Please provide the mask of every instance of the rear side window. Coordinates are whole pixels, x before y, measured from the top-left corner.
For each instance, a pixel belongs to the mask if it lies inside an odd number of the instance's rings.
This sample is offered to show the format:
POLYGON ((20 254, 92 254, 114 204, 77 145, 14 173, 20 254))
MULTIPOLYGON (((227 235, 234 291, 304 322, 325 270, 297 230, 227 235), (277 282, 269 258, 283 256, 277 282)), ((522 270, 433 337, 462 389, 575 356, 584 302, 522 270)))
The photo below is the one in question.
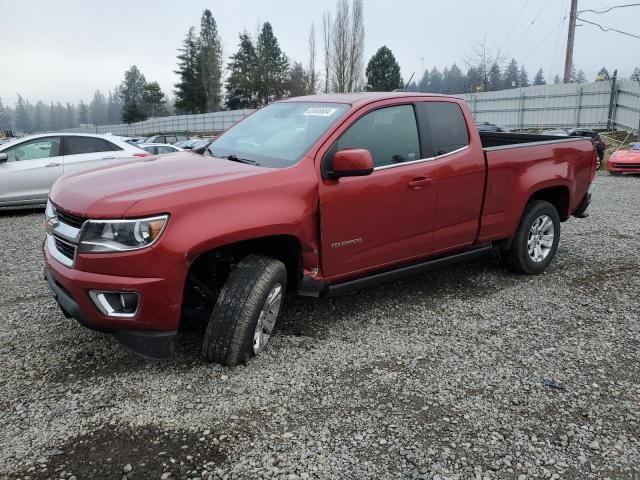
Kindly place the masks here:
POLYGON ((469 144, 469 137, 466 122, 462 110, 456 103, 448 102, 423 102, 419 105, 426 119, 427 155, 431 157, 443 155, 459 149, 469 144))
POLYGON ((106 140, 99 138, 74 136, 65 137, 65 155, 71 155, 113 151, 122 150, 121 148, 106 140))
POLYGON ((418 131, 413 105, 401 105, 378 109, 368 113, 356 121, 340 138, 337 142, 337 151, 349 148, 367 149, 371 154, 376 168, 420 159, 420 145, 418 131))

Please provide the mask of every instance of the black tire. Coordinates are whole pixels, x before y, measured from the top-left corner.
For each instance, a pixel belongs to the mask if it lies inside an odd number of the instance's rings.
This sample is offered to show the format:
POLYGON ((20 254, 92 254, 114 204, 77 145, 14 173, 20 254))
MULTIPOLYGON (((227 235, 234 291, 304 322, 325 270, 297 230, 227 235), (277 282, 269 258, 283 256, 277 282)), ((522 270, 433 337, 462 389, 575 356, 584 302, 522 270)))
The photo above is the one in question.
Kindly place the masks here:
POLYGON ((558 247, 560 235, 560 222, 559 215, 555 207, 551 203, 540 200, 533 200, 526 207, 515 235, 512 241, 510 248, 504 252, 508 265, 515 271, 533 275, 539 274, 545 271, 553 259, 558 247), (546 257, 540 261, 534 261, 529 254, 528 246, 529 234, 533 224, 538 219, 544 215, 548 216, 552 221, 554 230, 554 236, 551 248, 550 248, 546 257))
MULTIPOLYGON (((231 272, 219 295, 209 320, 203 342, 203 357, 208 361, 231 367, 244 363, 254 356, 253 345, 253 338, 260 313, 270 292, 279 282, 282 289, 282 299, 286 291, 287 273, 285 265, 279 261, 263 255, 252 254, 241 260, 231 272)), ((278 317, 283 309, 279 308, 278 317)))

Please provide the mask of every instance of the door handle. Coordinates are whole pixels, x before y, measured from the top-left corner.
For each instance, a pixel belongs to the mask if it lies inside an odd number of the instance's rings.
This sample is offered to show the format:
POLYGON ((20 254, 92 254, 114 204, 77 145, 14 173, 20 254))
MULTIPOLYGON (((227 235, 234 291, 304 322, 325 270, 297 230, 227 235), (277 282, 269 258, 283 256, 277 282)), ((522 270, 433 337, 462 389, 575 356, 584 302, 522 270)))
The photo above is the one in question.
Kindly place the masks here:
POLYGON ((107 157, 102 157, 103 160, 111 159, 115 159, 117 157, 113 156, 109 156, 107 157))
POLYGON ((418 189, 432 184, 433 182, 433 178, 418 177, 409 182, 408 185, 409 188, 418 189))
POLYGON ((48 164, 47 163, 46 167, 54 167, 59 166, 62 164, 60 163, 53 162, 48 164))

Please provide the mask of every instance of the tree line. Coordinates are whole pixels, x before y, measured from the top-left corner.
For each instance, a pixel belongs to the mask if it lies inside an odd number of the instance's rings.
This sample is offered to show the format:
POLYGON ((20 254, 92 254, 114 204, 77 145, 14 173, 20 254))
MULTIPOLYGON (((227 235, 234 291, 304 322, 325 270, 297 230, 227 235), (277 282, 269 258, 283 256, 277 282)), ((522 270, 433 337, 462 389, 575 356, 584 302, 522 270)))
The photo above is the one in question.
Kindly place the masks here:
MULTIPOLYGON (((64 129, 86 124, 103 125, 134 122, 167 115, 213 112, 224 109, 257 108, 281 98, 318 93, 341 93, 367 90, 386 91, 405 89, 410 91, 452 94, 497 90, 547 84, 545 73, 540 67, 531 81, 526 67, 513 59, 507 63, 481 45, 473 49, 473 56, 464 60, 464 70, 455 63, 440 71, 436 66, 419 73, 419 77, 406 84, 400 73, 400 67, 392 51, 386 46, 381 46, 365 65, 364 56, 365 29, 363 19, 363 0, 338 0, 334 11, 324 11, 318 40, 314 23, 310 27, 308 39, 308 59, 305 64, 290 58, 281 48, 271 23, 266 22, 261 25, 255 38, 246 31, 239 33, 236 50, 225 60, 217 23, 211 11, 206 8, 201 16, 199 28, 189 28, 177 55, 176 73, 179 79, 173 89, 174 98, 170 99, 155 81, 149 82, 135 64, 127 70, 121 83, 105 94, 97 90, 89 103, 81 101, 76 105, 58 102, 46 104, 40 101, 33 104, 19 95, 13 108, 0 102, 0 130, 15 130, 26 133, 64 129)), ((571 82, 587 82, 583 71, 572 69, 571 82)), ((604 66, 597 74, 595 81, 605 81, 611 78, 604 66)), ((640 68, 636 68, 632 76, 640 81, 640 68)), ((556 75, 549 83, 561 83, 560 76, 556 75)))

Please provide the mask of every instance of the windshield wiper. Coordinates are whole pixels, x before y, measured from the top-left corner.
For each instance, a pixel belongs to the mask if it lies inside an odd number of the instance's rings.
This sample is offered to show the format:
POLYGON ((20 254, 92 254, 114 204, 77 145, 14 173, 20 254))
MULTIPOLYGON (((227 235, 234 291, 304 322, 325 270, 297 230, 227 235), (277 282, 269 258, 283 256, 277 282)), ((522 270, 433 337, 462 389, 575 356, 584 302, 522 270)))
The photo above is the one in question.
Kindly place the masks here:
POLYGON ((253 165, 260 165, 257 161, 249 159, 238 157, 238 156, 234 154, 229 154, 231 155, 221 156, 216 156, 219 158, 225 159, 236 162, 248 164, 253 165))

